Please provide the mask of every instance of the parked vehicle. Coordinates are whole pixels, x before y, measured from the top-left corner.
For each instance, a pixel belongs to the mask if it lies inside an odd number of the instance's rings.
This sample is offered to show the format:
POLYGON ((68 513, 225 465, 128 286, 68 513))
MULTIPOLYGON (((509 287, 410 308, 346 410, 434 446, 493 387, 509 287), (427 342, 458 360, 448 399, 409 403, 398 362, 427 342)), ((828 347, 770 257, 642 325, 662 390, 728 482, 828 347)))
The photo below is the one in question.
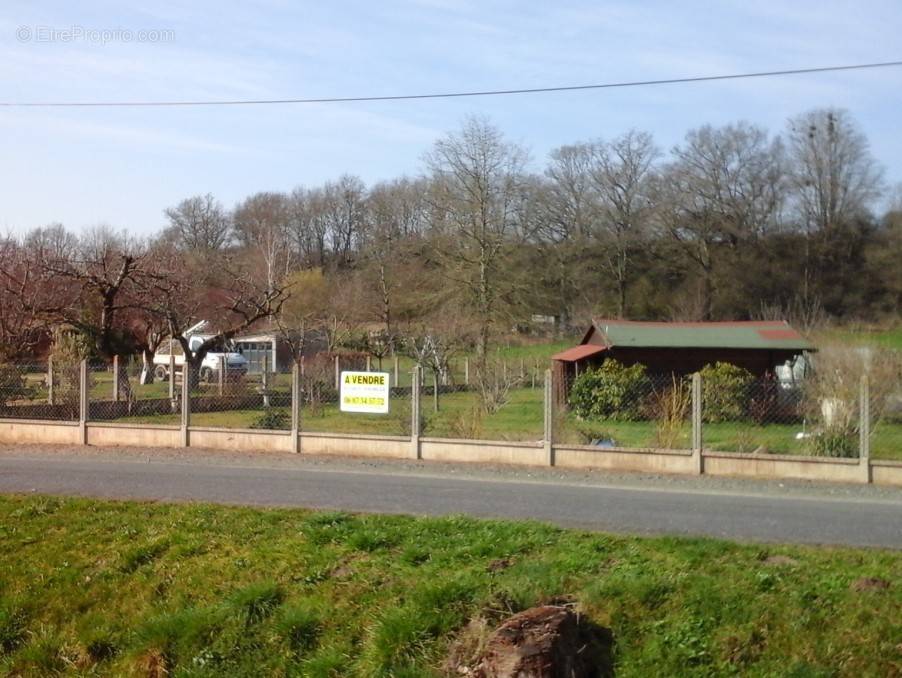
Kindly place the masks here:
MULTIPOLYGON (((230 379, 244 376, 248 370, 248 361, 242 354, 240 349, 236 350, 233 343, 229 342, 215 348, 205 355, 200 368, 199 377, 201 382, 210 382, 219 379, 219 371, 225 360, 226 377, 230 379)), ((170 357, 170 344, 165 342, 163 346, 157 351, 154 357, 154 375, 156 379, 164 381, 169 379, 170 357)), ((180 368, 184 363, 184 356, 180 345, 172 342, 172 354, 176 368, 180 368)), ((209 336, 195 335, 189 338, 189 349, 195 351, 209 336)))

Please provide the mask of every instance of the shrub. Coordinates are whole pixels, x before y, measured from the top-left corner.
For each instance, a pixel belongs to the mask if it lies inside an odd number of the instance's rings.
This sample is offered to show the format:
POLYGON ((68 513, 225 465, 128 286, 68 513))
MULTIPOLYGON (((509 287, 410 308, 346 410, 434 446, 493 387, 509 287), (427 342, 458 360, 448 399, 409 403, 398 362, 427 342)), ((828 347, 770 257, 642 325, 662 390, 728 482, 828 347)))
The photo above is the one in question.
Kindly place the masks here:
POLYGON ((713 422, 736 421, 746 418, 754 377, 749 371, 729 363, 718 362, 712 365, 706 365, 700 372, 702 383, 702 414, 705 422, 713 422))
POLYGON ((0 407, 7 403, 29 398, 33 391, 26 382, 22 369, 14 365, 6 365, 0 364, 0 407))
POLYGON ((286 411, 270 408, 266 408, 249 426, 253 429, 282 430, 290 427, 291 423, 289 415, 286 411))
POLYGON ((858 456, 857 434, 853 429, 839 428, 829 428, 814 435, 810 440, 810 451, 813 456, 830 457, 853 458, 858 456))
POLYGON ((600 368, 589 370, 577 377, 570 392, 569 403, 578 417, 586 419, 604 419, 637 420, 641 418, 643 400, 650 391, 650 383, 644 365, 638 364, 626 367, 617 361, 608 359, 604 362, 600 368))

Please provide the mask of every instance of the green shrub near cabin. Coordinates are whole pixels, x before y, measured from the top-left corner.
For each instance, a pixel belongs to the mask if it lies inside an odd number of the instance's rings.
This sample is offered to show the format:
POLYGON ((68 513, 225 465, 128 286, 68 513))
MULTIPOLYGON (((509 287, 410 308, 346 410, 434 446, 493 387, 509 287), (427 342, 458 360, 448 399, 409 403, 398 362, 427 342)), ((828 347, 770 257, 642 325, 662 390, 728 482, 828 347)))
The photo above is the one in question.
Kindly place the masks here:
POLYGON ((628 421, 634 421, 642 418, 643 404, 644 400, 651 390, 651 384, 644 365, 637 364, 627 367, 615 360, 608 359, 598 368, 588 370, 576 378, 570 393, 570 406, 580 419, 614 419, 628 421))
POLYGON ((749 371, 729 363, 717 362, 705 366, 700 372, 702 387, 702 415, 705 422, 713 423, 729 421, 738 421, 746 418, 754 377, 749 371))

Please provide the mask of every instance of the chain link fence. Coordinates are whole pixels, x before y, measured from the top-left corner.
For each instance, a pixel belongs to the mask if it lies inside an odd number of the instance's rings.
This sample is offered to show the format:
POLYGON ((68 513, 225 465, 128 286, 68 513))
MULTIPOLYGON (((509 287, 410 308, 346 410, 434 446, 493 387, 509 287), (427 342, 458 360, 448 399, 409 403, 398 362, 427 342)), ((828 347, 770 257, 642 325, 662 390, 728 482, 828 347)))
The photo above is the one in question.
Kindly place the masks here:
POLYGON ((80 363, 53 365, 52 361, 37 363, 0 363, 0 419, 20 419, 66 421, 79 420, 80 389, 80 363))
POLYGON ((108 362, 91 362, 88 366, 88 420, 95 422, 141 423, 178 426, 180 420, 179 392, 170 388, 168 377, 164 379, 154 378, 152 372, 143 373, 140 363, 133 357, 124 357, 108 362))
MULTIPOLYGON (((380 362, 360 355, 326 355, 300 364, 297 405, 300 431, 327 433, 408 436, 413 433, 413 374, 419 374, 419 436, 469 440, 537 441, 544 440, 544 373, 539 362, 491 360, 483 365, 462 357, 438 369, 415 369, 409 357, 381 361, 391 390, 387 414, 349 413, 340 408, 340 381, 343 371, 378 371, 380 362)), ((873 459, 902 459, 902 370, 885 370, 863 387, 860 370, 828 371, 794 384, 767 377, 754 377, 721 364, 700 373, 700 427, 704 450, 760 454, 794 454, 827 457, 859 457, 864 443, 873 459)), ((604 366, 577 374, 557 375, 552 387, 552 442, 608 449, 691 449, 693 437, 692 377, 648 374, 641 366, 604 366)), ((292 374, 287 368, 253 375, 225 368, 200 370, 189 380, 190 425, 195 426, 288 431, 292 426, 292 374)), ((151 380, 138 359, 125 357, 106 363, 90 363, 87 376, 88 421, 180 426, 183 368, 151 380)), ((80 364, 45 363, 0 365, 0 419, 78 421, 80 405, 80 364)))
POLYGON ((192 426, 274 430, 290 430, 292 422, 292 374, 283 367, 275 369, 265 363, 259 372, 250 375, 243 369, 231 369, 223 358, 216 367, 202 367, 193 374, 189 368, 190 420, 192 426))
POLYGON ((599 448, 672 449, 690 449, 692 439, 692 401, 690 380, 672 375, 650 375, 639 369, 625 368, 616 370, 594 370, 567 375, 556 383, 552 391, 555 401, 555 442, 563 444, 591 445, 599 448))

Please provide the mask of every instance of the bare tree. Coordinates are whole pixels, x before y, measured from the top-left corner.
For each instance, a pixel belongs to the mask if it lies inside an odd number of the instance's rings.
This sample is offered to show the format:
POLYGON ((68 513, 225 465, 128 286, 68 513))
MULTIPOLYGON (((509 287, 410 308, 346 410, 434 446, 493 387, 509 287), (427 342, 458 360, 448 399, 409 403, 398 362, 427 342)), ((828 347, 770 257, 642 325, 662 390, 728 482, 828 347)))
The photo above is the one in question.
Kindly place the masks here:
POLYGON ((11 235, 0 240, 0 304, 0 362, 20 360, 29 357, 42 338, 46 335, 47 327, 40 315, 38 299, 43 291, 31 275, 27 251, 11 235))
POLYGON ((244 200, 234 211, 234 229, 237 240, 248 251, 258 256, 263 266, 267 288, 274 291, 288 272, 291 260, 288 244, 289 202, 285 195, 278 193, 258 193, 244 200))
POLYGON ((185 199, 176 206, 165 210, 165 214, 170 224, 165 234, 173 238, 179 247, 198 252, 208 252, 221 250, 229 243, 231 224, 230 215, 210 193, 185 199))
POLYGON ((473 118, 467 120, 461 130, 438 141, 425 159, 433 177, 432 202, 441 220, 439 227, 444 237, 439 240, 436 256, 444 262, 447 280, 461 289, 478 322, 477 359, 481 365, 485 364, 492 334, 503 299, 502 261, 509 241, 516 233, 520 214, 518 208, 523 196, 523 173, 527 157, 523 149, 504 140, 500 131, 484 120, 473 118))
POLYGON ((846 110, 826 108, 812 110, 792 119, 789 124, 790 177, 799 216, 809 228, 828 230, 868 211, 873 201, 881 194, 884 173, 870 153, 867 139, 846 110))
POLYGON ((839 109, 813 109, 789 121, 790 179, 795 210, 803 229, 805 238, 804 266, 802 294, 805 301, 817 294, 812 285, 816 282, 815 261, 823 256, 823 250, 831 240, 843 239, 839 229, 849 226, 851 222, 866 215, 873 201, 880 195, 883 185, 883 172, 870 153, 867 139, 846 111, 839 109))
POLYGON ((215 262, 162 245, 153 252, 154 268, 139 279, 139 308, 154 318, 154 322, 165 325, 167 335, 180 345, 193 382, 197 380, 203 360, 208 353, 264 320, 277 317, 290 293, 288 284, 260 279, 253 267, 239 258, 226 254, 218 255, 215 262), (202 320, 208 321, 210 336, 192 350, 188 330, 202 320))
POLYGON ((326 266, 328 249, 327 238, 329 227, 325 212, 325 199, 322 189, 308 189, 299 186, 292 193, 288 201, 288 225, 287 234, 291 251, 297 265, 322 268, 326 266))
POLYGON ((361 234, 361 247, 363 270, 368 279, 373 282, 378 295, 379 319, 384 325, 385 336, 389 343, 389 349, 393 348, 395 335, 394 318, 397 297, 403 293, 405 284, 409 282, 407 271, 410 259, 422 233, 427 229, 428 207, 425 198, 426 186, 424 180, 414 181, 404 178, 388 183, 378 184, 371 190, 367 202, 367 211, 361 234))
POLYGON ((633 253, 646 234, 652 208, 649 180, 654 162, 659 153, 650 134, 633 130, 609 142, 595 144, 591 149, 590 177, 599 197, 597 205, 600 212, 599 225, 606 235, 606 245, 603 249, 606 268, 616 282, 618 316, 623 318, 627 311, 626 291, 632 275, 631 259, 633 253))
POLYGON ((323 208, 331 240, 331 250, 338 264, 347 265, 351 263, 365 215, 366 187, 358 177, 344 174, 337 182, 326 182, 323 193, 323 208))
POLYGON ((674 161, 667 166, 656 184, 655 197, 659 222, 701 274, 701 318, 712 318, 715 287, 715 258, 726 256, 729 250, 765 231, 774 223, 780 211, 783 195, 783 177, 782 146, 779 139, 770 140, 765 130, 743 123, 716 128, 707 126, 688 132, 684 145, 673 149, 674 161))

